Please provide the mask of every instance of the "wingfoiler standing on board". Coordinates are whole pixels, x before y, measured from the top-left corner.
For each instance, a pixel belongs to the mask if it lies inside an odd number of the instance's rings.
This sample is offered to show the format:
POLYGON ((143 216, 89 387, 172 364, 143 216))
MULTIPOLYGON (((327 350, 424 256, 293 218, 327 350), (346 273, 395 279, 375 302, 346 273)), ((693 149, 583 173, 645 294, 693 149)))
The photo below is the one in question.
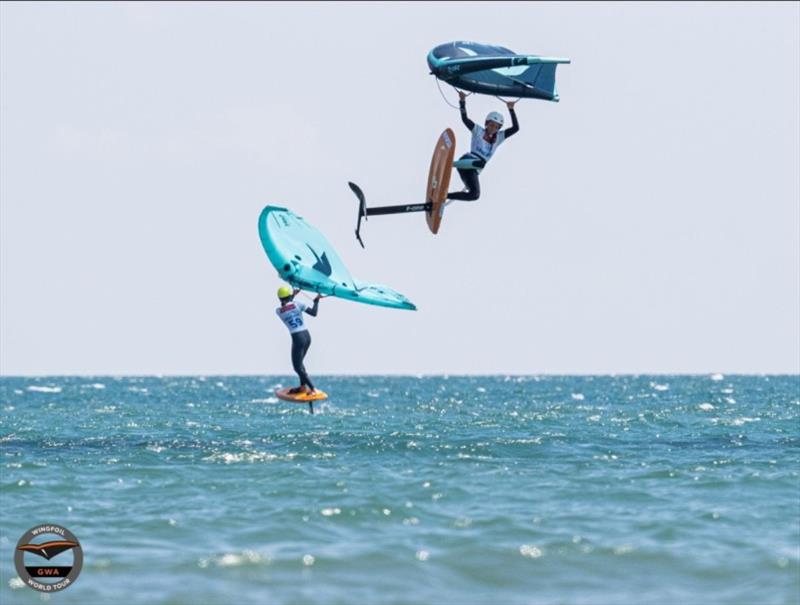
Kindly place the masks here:
POLYGON ((557 64, 570 63, 570 59, 517 54, 505 47, 462 41, 440 44, 428 53, 428 65, 438 84, 443 82, 455 88, 459 92, 462 120, 470 130, 472 135, 470 152, 454 163, 455 135, 449 127, 439 136, 430 165, 425 202, 377 207, 368 207, 362 190, 353 182, 348 183, 359 202, 356 230, 356 237, 363 247, 360 231, 362 220, 374 215, 425 212, 428 226, 432 233, 438 233, 447 200, 475 201, 480 196, 479 173, 501 144, 520 129, 513 106, 518 101, 505 101, 502 96, 553 101, 560 100, 554 84, 557 64), (506 103, 512 118, 512 127, 501 131, 504 120, 499 112, 490 112, 484 127, 475 124, 466 116, 465 95, 463 91, 494 96, 506 103), (453 166, 457 169, 465 187, 464 191, 447 193, 453 166))
POLYGON ((416 306, 404 295, 385 285, 360 282, 353 277, 325 236, 300 216, 285 207, 266 206, 260 214, 258 224, 259 237, 268 259, 280 278, 294 287, 281 286, 277 293, 282 305, 275 311, 292 335, 292 363, 300 381, 300 386, 276 390, 277 398, 295 403, 308 403, 309 411, 313 413, 313 402, 327 399, 327 395, 315 387, 304 366, 304 359, 311 342, 304 315, 317 316, 319 299, 326 295, 349 301, 395 309, 416 310, 416 306), (303 290, 318 293, 311 307, 296 300, 296 296, 303 290))
POLYGON ((325 399, 327 394, 316 390, 304 366, 304 359, 311 344, 310 332, 305 325, 303 315, 307 314, 313 317, 317 316, 319 303, 321 295, 316 296, 311 307, 300 301, 294 300, 300 290, 282 286, 277 290, 281 305, 276 310, 276 314, 283 322, 289 331, 292 340, 291 359, 294 371, 297 373, 300 383, 298 387, 288 388, 276 391, 276 395, 282 399, 294 402, 309 404, 309 411, 313 414, 313 401, 325 399))

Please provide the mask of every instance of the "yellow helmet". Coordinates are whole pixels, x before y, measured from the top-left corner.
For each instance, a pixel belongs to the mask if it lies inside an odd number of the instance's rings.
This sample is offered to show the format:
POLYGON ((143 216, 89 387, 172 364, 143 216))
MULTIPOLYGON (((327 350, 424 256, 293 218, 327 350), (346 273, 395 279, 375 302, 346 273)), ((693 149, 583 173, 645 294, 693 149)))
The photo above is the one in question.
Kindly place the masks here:
POLYGON ((293 290, 287 286, 284 285, 279 288, 277 293, 279 298, 282 299, 292 297, 293 293, 293 290))

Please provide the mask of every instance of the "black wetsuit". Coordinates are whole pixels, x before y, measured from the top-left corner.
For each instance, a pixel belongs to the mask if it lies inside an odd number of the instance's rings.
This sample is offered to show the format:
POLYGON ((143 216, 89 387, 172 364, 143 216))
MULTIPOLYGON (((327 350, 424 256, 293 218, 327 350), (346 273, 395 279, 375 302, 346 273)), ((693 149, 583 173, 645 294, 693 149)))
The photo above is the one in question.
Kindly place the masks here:
MULTIPOLYGON (((465 201, 474 201, 478 199, 480 195, 479 170, 473 169, 457 168, 459 175, 467 190, 463 191, 448 193, 447 199, 465 201)), ((512 126, 503 132, 505 140, 519 131, 519 126, 516 114, 514 109, 510 107, 509 111, 512 121, 512 126)), ((467 117, 466 104, 465 100, 460 100, 460 110, 463 123, 472 133, 475 127, 475 123, 467 117)), ((483 168, 488 160, 488 159, 475 152, 470 152, 461 156, 461 160, 469 159, 478 161, 477 168, 483 168)))
POLYGON ((296 372, 300 380, 301 386, 306 386, 310 389, 315 389, 305 369, 303 361, 311 343, 311 338, 308 330, 302 331, 291 334, 292 342, 291 357, 294 371, 296 372))

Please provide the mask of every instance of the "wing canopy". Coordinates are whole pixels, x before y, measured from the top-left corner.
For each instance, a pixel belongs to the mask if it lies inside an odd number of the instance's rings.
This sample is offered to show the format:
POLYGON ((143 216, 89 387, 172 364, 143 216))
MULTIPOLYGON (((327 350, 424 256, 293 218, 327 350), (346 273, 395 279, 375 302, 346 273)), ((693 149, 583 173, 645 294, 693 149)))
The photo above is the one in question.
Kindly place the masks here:
POLYGON ((309 224, 304 219, 284 207, 266 206, 259 217, 259 235, 267 256, 281 278, 296 287, 357 302, 399 309, 416 310, 416 306, 401 294, 386 286, 360 283, 354 279, 324 235, 309 224))
POLYGON ((519 55, 504 47, 481 44, 473 42, 458 41, 443 44, 431 50, 428 56, 428 63, 432 74, 441 80, 457 88, 477 93, 501 96, 531 98, 554 101, 558 101, 559 97, 556 91, 555 78, 556 68, 559 63, 569 63, 570 59, 527 55, 519 55))

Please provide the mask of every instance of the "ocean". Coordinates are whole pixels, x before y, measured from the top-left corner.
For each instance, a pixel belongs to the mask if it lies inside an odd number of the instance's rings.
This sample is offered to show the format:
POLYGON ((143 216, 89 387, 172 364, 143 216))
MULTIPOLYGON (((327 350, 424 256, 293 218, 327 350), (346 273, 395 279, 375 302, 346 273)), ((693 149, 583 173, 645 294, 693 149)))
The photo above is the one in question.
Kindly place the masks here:
POLYGON ((800 376, 633 376, 315 377, 315 382, 331 396, 310 415, 306 407, 276 400, 272 389, 291 384, 289 377, 0 377, 0 601, 4 605, 33 603, 98 604, 416 604, 800 604, 800 376), (36 524, 57 524, 70 530, 80 542, 84 565, 73 585, 48 595, 29 589, 18 576, 14 561, 18 540, 36 524))

